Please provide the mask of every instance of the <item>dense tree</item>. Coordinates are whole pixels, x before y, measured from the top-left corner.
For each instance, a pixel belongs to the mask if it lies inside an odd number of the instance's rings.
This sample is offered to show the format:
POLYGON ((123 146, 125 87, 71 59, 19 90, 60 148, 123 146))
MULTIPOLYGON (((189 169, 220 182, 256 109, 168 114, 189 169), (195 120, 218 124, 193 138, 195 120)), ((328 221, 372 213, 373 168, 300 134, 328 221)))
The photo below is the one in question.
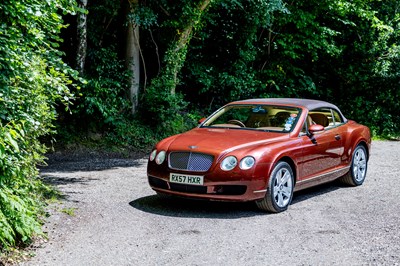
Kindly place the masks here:
MULTIPOLYGON (((375 134, 393 136, 399 133, 399 121, 395 114, 399 107, 395 99, 399 92, 398 50, 399 31, 397 10, 399 5, 396 1, 352 1, 336 0, 284 2, 280 0, 236 0, 194 1, 142 0, 126 15, 126 1, 117 2, 108 0, 89 3, 88 28, 88 54, 86 72, 87 83, 75 110, 75 117, 94 130, 105 131, 118 139, 123 133, 125 140, 136 139, 130 132, 156 132, 152 136, 156 138, 177 132, 194 125, 194 119, 231 100, 253 97, 299 97, 325 99, 339 104, 350 117, 371 126, 375 134), (139 104, 135 120, 129 117, 129 98, 133 69, 125 73, 124 65, 132 65, 125 57, 125 36, 120 29, 129 24, 140 28, 140 62, 142 70, 140 89, 135 87, 134 97, 139 104), (136 130, 127 131, 132 122, 136 130)), ((135 145, 146 139, 140 137, 135 145)), ((135 66, 137 72, 138 58, 137 53, 135 66)), ((131 44, 136 41, 132 38, 127 42, 131 44)))
POLYGON ((148 122, 159 127, 159 129, 169 134, 176 132, 176 129, 181 130, 185 127, 182 123, 182 116, 178 113, 184 109, 186 105, 183 101, 181 95, 176 95, 176 88, 179 83, 178 76, 186 60, 189 44, 194 34, 195 30, 200 28, 202 24, 202 19, 208 8, 214 1, 210 0, 202 0, 197 2, 187 1, 182 1, 182 12, 173 28, 176 34, 169 44, 163 58, 163 64, 159 74, 153 79, 143 98, 142 111, 149 115, 148 122))
POLYGON ((71 95, 67 86, 72 84, 70 77, 76 77, 76 73, 61 60, 61 53, 57 50, 61 40, 58 35, 63 27, 60 11, 73 12, 73 1, 50 0, 46 1, 35 0, 17 1, 5 0, 0 3, 0 153, 0 249, 16 243, 27 242, 33 235, 41 232, 40 216, 43 210, 43 194, 47 189, 41 182, 38 176, 37 164, 43 164, 45 146, 39 142, 40 138, 53 132, 54 128, 52 124, 56 117, 55 105, 62 102, 69 103, 71 95))
POLYGON ((398 64, 399 34, 398 16, 395 11, 400 5, 394 1, 318 1, 318 3, 306 2, 295 2, 287 7, 290 11, 289 16, 276 17, 276 56, 266 74, 268 78, 279 72, 274 68, 279 66, 284 75, 277 74, 274 83, 284 87, 286 91, 281 91, 291 96, 313 97, 330 100, 337 103, 349 117, 369 125, 377 135, 399 135, 399 121, 394 114, 399 111, 399 105, 395 99, 399 92, 399 85, 391 81, 400 79, 399 73, 396 69, 398 64))
POLYGON ((220 5, 209 12, 208 25, 202 32, 197 42, 192 43, 184 72, 182 91, 186 91, 189 102, 200 97, 202 106, 219 105, 231 100, 252 97, 299 97, 323 99, 337 103, 349 117, 369 125, 377 135, 400 135, 399 120, 395 114, 399 111, 398 97, 400 76, 398 71, 399 49, 399 33, 398 14, 399 4, 395 1, 294 1, 285 5, 287 12, 276 12, 267 26, 259 21, 256 11, 252 11, 251 2, 247 1, 239 8, 232 5, 227 9, 220 5))
POLYGON ((268 41, 264 38, 269 36, 270 28, 273 24, 274 16, 278 14, 286 15, 287 11, 282 1, 219 1, 206 17, 207 25, 192 43, 189 49, 189 56, 183 71, 184 79, 181 89, 187 96, 188 100, 200 98, 202 100, 196 102, 214 108, 228 101, 252 97, 256 97, 265 92, 265 85, 272 77, 262 81, 260 74, 265 63, 261 57, 263 53, 270 50, 268 41))

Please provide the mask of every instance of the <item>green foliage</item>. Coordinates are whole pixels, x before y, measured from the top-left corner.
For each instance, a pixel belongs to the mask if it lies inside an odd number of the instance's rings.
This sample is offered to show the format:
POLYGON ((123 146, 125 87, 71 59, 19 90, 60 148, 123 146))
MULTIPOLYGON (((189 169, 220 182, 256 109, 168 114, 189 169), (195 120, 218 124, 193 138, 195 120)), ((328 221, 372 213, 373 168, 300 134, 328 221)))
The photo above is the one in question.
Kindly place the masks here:
POLYGON ((42 151, 42 147, 35 147, 36 149, 31 150, 31 141, 25 138, 25 132, 21 125, 9 125, 1 127, 0 136, 0 162, 1 160, 0 170, 2 174, 0 177, 0 222, 1 226, 0 237, 0 242, 3 247, 14 244, 16 240, 21 240, 25 242, 30 239, 33 234, 39 234, 41 231, 40 224, 37 216, 41 209, 41 204, 38 200, 38 195, 35 193, 41 188, 42 184, 33 177, 37 176, 37 170, 33 167, 41 155, 37 153, 42 151), (35 152, 33 155, 26 153, 35 152))
POLYGON ((141 28, 145 29, 149 29, 153 26, 157 26, 157 14, 154 13, 152 9, 146 6, 139 5, 139 6, 134 7, 132 11, 128 15, 128 20, 132 22, 132 23, 136 25, 140 25, 141 28))
POLYGON ((199 30, 202 25, 202 15, 206 12, 207 8, 214 1, 203 1, 194 2, 190 1, 186 2, 182 5, 182 14, 177 21, 169 20, 169 26, 176 27, 177 34, 175 40, 171 41, 163 59, 164 64, 161 73, 153 79, 151 85, 145 92, 141 111, 142 115, 148 116, 150 121, 148 121, 150 125, 156 128, 157 132, 161 132, 165 135, 169 135, 180 132, 186 129, 185 117, 182 111, 186 108, 187 104, 183 99, 182 95, 175 93, 176 88, 179 84, 179 80, 178 76, 186 60, 189 44, 193 36, 193 30, 199 30))
POLYGON ((82 86, 81 94, 82 98, 78 99, 76 103, 76 108, 72 111, 90 128, 95 127, 100 128, 109 125, 113 125, 122 118, 124 114, 129 113, 131 106, 128 95, 129 91, 128 81, 130 77, 122 62, 112 48, 99 48, 101 49, 90 52, 87 59, 92 65, 87 74, 87 83, 82 86))
POLYGON ((76 208, 65 208, 61 209, 61 211, 62 212, 70 216, 75 216, 75 212, 76 208))
MULTIPOLYGON (((72 116, 66 113, 60 121, 66 125, 60 129, 63 131, 61 135, 67 135, 77 130, 81 131, 79 134, 90 132, 105 132, 114 130, 116 126, 130 114, 131 108, 131 104, 129 98, 129 81, 131 77, 125 65, 125 62, 119 50, 125 48, 121 28, 126 24, 126 20, 121 21, 118 17, 123 16, 121 2, 108 0, 102 0, 95 3, 89 1, 88 4, 87 36, 88 40, 84 74, 85 82, 82 87, 72 109, 72 116)), ((74 60, 74 55, 70 55, 70 61, 74 60)))
POLYGON ((251 1, 236 1, 231 5, 226 5, 223 1, 207 14, 207 25, 191 45, 183 72, 184 83, 179 90, 185 93, 187 102, 192 102, 194 98, 203 107, 215 107, 232 100, 257 97, 290 97, 319 98, 337 103, 348 117, 369 125, 375 134, 390 136, 400 135, 400 124, 396 114, 400 111, 397 99, 399 95, 399 16, 397 12, 399 4, 392 1, 300 1, 288 3, 285 7, 279 4, 271 11, 254 8, 251 1), (264 17, 259 13, 269 14, 269 18, 264 17))
POLYGON ((155 130, 161 136, 166 136, 178 133, 188 129, 186 126, 184 111, 187 105, 181 94, 171 94, 170 91, 165 90, 164 85, 168 82, 172 82, 169 80, 164 81, 161 79, 154 79, 152 86, 147 89, 144 102, 142 103, 140 112, 141 116, 146 119, 145 123, 155 130))
MULTIPOLYGON (((332 96, 339 99, 341 95, 345 95, 349 100, 342 102, 341 105, 348 116, 370 126, 374 134, 387 137, 395 137, 400 135, 400 122, 398 115, 400 106, 397 99, 400 94, 400 87, 398 81, 400 77, 399 66, 399 53, 394 51, 399 50, 399 16, 396 11, 400 7, 399 3, 388 1, 377 1, 348 3, 339 2, 339 15, 345 20, 351 21, 346 31, 342 30, 341 36, 336 41, 344 47, 338 60, 329 60, 319 69, 325 69, 329 75, 336 76, 341 80, 335 90, 332 88, 332 96), (326 70, 335 66, 334 73, 326 70)), ((332 84, 327 85, 332 87, 332 84)))
POLYGON ((111 138, 136 147, 143 147, 164 136, 185 130, 193 126, 199 113, 204 116, 229 101, 247 98, 266 97, 290 97, 313 98, 331 101, 339 106, 349 119, 353 119, 370 126, 374 134, 392 137, 400 135, 399 104, 397 100, 400 94, 399 33, 399 3, 395 1, 356 1, 336 0, 284 2, 280 0, 212 0, 210 7, 202 11, 198 9, 202 1, 178 0, 145 0, 132 10, 112 0, 101 0, 89 7, 89 50, 86 73, 89 82, 82 91, 82 96, 75 111, 76 118, 82 120, 84 125, 93 124, 111 138), (124 71, 123 56, 123 34, 120 28, 127 23, 126 19, 140 27, 142 66, 148 82, 141 87, 139 102, 139 111, 133 119, 129 113, 127 77, 124 71))
POLYGON ((57 49, 61 40, 58 36, 63 26, 60 11, 73 12, 73 2, 54 0, 45 1, 31 0, 19 2, 5 0, 1 2, 0 9, 0 155, 0 249, 22 242, 27 243, 34 234, 40 234, 40 216, 42 212, 42 192, 45 188, 38 178, 37 164, 43 163, 45 148, 39 141, 40 138, 53 132, 52 123, 56 116, 55 105, 60 102, 68 103, 73 96, 69 91, 68 86, 73 84, 70 77, 78 78, 76 72, 65 65, 61 59, 62 55, 57 49))
POLYGON ((206 104, 211 104, 212 109, 229 101, 252 97, 264 89, 265 83, 260 79, 259 70, 256 64, 260 54, 266 48, 260 42, 260 37, 273 21, 273 12, 279 12, 287 13, 282 1, 228 1, 219 1, 209 12, 206 17, 207 26, 192 43, 190 47, 188 61, 183 71, 185 78, 185 86, 192 89, 187 92, 189 97, 197 97, 196 92, 206 104))
POLYGON ((127 119, 119 122, 116 126, 115 130, 108 133, 107 138, 115 147, 115 143, 118 143, 122 146, 128 147, 132 147, 137 150, 146 151, 152 147, 156 141, 165 136, 157 136, 152 127, 148 126, 144 122, 137 119, 127 119))

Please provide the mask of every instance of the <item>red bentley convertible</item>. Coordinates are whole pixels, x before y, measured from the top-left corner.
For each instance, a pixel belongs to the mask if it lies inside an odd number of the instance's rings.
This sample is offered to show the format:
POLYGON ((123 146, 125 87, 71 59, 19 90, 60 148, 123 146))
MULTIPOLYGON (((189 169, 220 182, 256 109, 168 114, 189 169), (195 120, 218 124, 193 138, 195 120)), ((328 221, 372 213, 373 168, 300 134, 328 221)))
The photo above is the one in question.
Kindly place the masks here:
POLYGON ((187 132, 166 138, 158 143, 150 154, 147 171, 149 184, 157 193, 201 199, 228 201, 255 201, 259 208, 271 212, 280 212, 286 210, 292 199, 293 192, 339 178, 350 186, 360 186, 365 180, 371 142, 370 132, 368 128, 351 120, 347 120, 335 105, 323 101, 300 99, 271 98, 238 101, 227 104, 202 121, 198 127, 187 132))

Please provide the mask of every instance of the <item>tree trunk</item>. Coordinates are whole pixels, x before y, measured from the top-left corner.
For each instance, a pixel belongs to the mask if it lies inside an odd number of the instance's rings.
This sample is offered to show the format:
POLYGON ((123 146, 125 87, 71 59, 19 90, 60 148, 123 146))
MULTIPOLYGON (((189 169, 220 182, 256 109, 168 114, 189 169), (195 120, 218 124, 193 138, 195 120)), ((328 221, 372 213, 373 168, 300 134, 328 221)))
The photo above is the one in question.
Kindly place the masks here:
MULTIPOLYGON (((139 33, 139 26, 129 22, 128 27, 127 33, 126 56, 126 62, 128 70, 131 72, 132 76, 130 83, 130 97, 132 104, 132 111, 133 115, 136 112, 138 104, 140 75, 140 56, 139 33)), ((138 0, 129 0, 129 7, 131 11, 138 6, 138 0)))
POLYGON ((173 81, 170 88, 170 93, 174 96, 178 80, 177 76, 181 69, 186 59, 187 51, 187 46, 193 35, 192 34, 194 27, 201 21, 203 13, 206 9, 214 0, 201 0, 195 11, 195 15, 182 30, 178 31, 180 32, 177 37, 177 41, 173 43, 167 51, 164 60, 165 64, 166 63, 164 75, 169 76, 173 81))
MULTIPOLYGON (((80 12, 77 19, 77 37, 78 43, 76 61, 76 68, 78 72, 82 75, 84 72, 85 62, 86 58, 87 44, 87 12, 80 12)), ((79 7, 86 10, 88 0, 80 0, 79 3, 79 7)))

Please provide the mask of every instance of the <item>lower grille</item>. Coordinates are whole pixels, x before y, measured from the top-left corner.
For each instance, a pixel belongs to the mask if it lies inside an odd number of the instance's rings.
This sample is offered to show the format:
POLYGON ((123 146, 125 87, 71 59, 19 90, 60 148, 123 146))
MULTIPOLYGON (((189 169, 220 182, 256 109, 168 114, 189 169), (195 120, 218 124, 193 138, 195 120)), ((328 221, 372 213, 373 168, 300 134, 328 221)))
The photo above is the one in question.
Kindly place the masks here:
POLYGON ((205 186, 198 186, 188 185, 182 184, 170 183, 171 190, 173 191, 190 193, 201 194, 206 194, 207 192, 207 187, 205 186))

